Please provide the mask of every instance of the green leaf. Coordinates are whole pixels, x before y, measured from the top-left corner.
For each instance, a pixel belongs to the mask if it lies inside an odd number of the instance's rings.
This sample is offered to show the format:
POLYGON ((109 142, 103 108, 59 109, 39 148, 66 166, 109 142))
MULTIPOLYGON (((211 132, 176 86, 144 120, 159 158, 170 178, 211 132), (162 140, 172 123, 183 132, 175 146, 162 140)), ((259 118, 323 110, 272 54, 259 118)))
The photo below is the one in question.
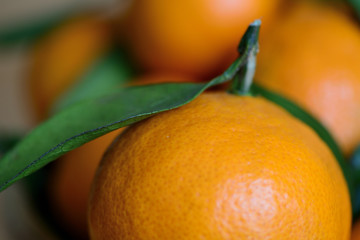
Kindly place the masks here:
POLYGON ((348 0, 348 1, 353 8, 357 15, 360 20, 360 1, 358 0, 348 0))
POLYGON ((103 96, 93 99, 85 100, 70 106, 36 128, 26 137, 11 151, 0 160, 0 192, 16 181, 34 172, 69 151, 79 146, 109 132, 136 122, 158 113, 179 107, 191 101, 209 87, 229 81, 233 78, 240 68, 246 64, 250 52, 257 47, 257 36, 260 22, 256 22, 249 27, 247 31, 254 32, 254 34, 247 33, 245 39, 241 43, 247 45, 241 53, 239 58, 220 76, 207 83, 198 84, 194 83, 174 83, 143 86, 115 89, 103 96))
POLYGON ((88 71, 69 89, 61 96, 59 98, 52 109, 52 113, 58 112, 74 103, 87 99, 100 96, 106 94, 106 92, 115 87, 120 87, 130 80, 133 74, 133 68, 129 62, 124 50, 113 47, 105 55, 94 62, 92 66, 90 66, 88 71))
POLYGON ((337 160, 337 161, 341 168, 345 178, 347 182, 351 197, 352 202, 353 204, 355 200, 354 191, 354 186, 353 175, 349 164, 345 160, 343 155, 339 147, 331 135, 323 125, 315 118, 294 103, 279 95, 275 93, 265 89, 258 85, 254 84, 253 85, 251 90, 254 95, 260 95, 282 107, 295 117, 297 118, 312 128, 319 136, 329 147, 333 153, 337 160))
POLYGON ((165 84, 160 86, 148 86, 120 89, 109 95, 93 100, 89 100, 75 105, 61 112, 42 124, 34 130, 10 152, 0 161, 0 190, 2 190, 14 182, 32 173, 43 166, 67 152, 91 140, 118 128, 125 126, 148 117, 156 113, 177 107, 191 100, 205 85, 188 84, 180 85, 165 84))

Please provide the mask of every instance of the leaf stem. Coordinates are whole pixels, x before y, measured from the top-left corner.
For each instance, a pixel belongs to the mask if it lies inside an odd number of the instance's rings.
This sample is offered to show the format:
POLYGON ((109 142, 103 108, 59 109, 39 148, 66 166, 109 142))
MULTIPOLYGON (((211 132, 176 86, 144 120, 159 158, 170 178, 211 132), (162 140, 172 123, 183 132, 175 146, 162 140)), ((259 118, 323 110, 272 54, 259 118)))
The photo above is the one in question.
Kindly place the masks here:
MULTIPOLYGON (((239 71, 243 71, 242 68, 248 69, 249 66, 249 71, 244 71, 249 73, 245 74, 249 80, 247 81, 246 86, 250 87, 255 69, 256 59, 256 55, 258 51, 258 39, 261 22, 260 20, 256 20, 251 24, 249 26, 242 38, 238 47, 239 56, 230 66, 223 74, 215 78, 208 83, 206 87, 209 87, 232 80, 238 75, 239 71)), ((242 79, 240 79, 236 82, 242 82, 242 79)), ((236 94, 239 91, 235 91, 236 94)))
POLYGON ((249 27, 241 41, 238 48, 239 55, 245 57, 245 63, 238 68, 232 82, 229 92, 233 94, 242 95, 248 95, 252 84, 255 73, 256 67, 256 58, 259 48, 258 39, 261 22, 260 20, 255 20, 249 27), (248 42, 252 42, 254 44, 248 44, 248 42))

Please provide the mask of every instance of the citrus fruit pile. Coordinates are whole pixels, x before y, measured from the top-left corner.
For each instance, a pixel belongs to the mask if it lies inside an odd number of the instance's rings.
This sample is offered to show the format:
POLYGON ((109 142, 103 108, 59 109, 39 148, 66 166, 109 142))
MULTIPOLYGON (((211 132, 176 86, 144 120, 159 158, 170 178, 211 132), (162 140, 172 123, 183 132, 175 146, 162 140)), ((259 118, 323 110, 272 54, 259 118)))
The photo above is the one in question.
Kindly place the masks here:
POLYGON ((105 16, 100 13, 80 14, 55 26, 34 42, 30 56, 31 61, 27 82, 38 126, 0 161, 0 191, 58 158, 48 173, 46 191, 52 217, 61 226, 59 235, 65 239, 135 239, 139 240, 162 239, 329 239, 339 240, 360 237, 358 227, 351 229, 360 212, 360 164, 355 164, 360 144, 360 21, 351 5, 335 2, 267 0, 203 0, 195 1, 133 0, 122 16, 105 16))

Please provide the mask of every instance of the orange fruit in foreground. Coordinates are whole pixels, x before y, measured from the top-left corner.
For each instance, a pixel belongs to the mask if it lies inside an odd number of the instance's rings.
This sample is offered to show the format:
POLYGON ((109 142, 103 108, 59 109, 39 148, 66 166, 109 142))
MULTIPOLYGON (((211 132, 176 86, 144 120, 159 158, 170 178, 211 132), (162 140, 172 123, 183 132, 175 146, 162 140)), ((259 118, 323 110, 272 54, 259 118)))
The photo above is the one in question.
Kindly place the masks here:
POLYGON ((110 42, 110 30, 106 21, 95 15, 83 15, 68 20, 50 32, 37 42, 30 56, 29 83, 30 93, 38 120, 43 120, 48 117, 49 111, 55 100, 79 78, 91 65, 94 61, 109 48, 110 42))
MULTIPOLYGON (((123 129, 109 133, 71 151, 65 155, 56 163, 49 187, 51 204, 56 215, 64 226, 71 233, 77 237, 77 239, 86 237, 88 231, 86 218, 87 212, 87 206, 91 183, 95 174, 96 169, 106 149, 114 139, 123 129)), ((157 74, 149 74, 137 77, 131 85, 141 85, 153 83, 172 82, 189 82, 190 79, 180 76, 159 73, 157 74)))
POLYGON ((236 48, 242 36, 249 24, 258 18, 262 18, 264 23, 261 31, 265 33, 282 0, 245 0, 241 1, 227 0, 186 0, 178 1, 156 0, 134 0, 127 13, 127 28, 125 32, 130 52, 140 65, 147 70, 163 72, 173 72, 179 74, 183 74, 201 79, 210 79, 227 68, 227 67, 237 56, 236 48))
POLYGON ((328 146, 307 126, 276 105, 260 97, 235 96, 225 93, 204 93, 193 101, 177 109, 161 113, 128 127, 112 144, 105 154, 96 174, 91 192, 88 219, 91 239, 135 239, 139 240, 156 239, 263 239, 350 239, 351 211, 348 189, 341 171, 328 146))
POLYGON ((260 84, 269 89, 279 93, 294 101, 318 118, 332 133, 346 156, 349 156, 360 142, 360 30, 359 26, 342 13, 326 6, 307 3, 298 4, 282 18, 260 47, 260 51, 255 79, 260 84))

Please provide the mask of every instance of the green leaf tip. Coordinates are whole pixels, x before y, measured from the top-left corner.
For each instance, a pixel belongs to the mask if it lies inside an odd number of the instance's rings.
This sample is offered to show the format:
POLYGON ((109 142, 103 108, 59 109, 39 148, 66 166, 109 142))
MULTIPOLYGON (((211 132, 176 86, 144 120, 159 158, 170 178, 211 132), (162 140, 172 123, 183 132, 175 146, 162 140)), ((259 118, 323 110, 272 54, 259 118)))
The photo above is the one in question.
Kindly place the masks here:
POLYGON ((240 55, 244 54, 247 50, 248 48, 252 48, 251 49, 255 47, 256 53, 258 50, 258 41, 261 24, 261 20, 257 19, 259 20, 256 20, 250 24, 242 38, 238 46, 238 51, 240 55), (250 45, 249 43, 250 41, 250 45))
POLYGON ((254 21, 249 25, 252 26, 260 26, 262 22, 261 19, 258 19, 254 21))

